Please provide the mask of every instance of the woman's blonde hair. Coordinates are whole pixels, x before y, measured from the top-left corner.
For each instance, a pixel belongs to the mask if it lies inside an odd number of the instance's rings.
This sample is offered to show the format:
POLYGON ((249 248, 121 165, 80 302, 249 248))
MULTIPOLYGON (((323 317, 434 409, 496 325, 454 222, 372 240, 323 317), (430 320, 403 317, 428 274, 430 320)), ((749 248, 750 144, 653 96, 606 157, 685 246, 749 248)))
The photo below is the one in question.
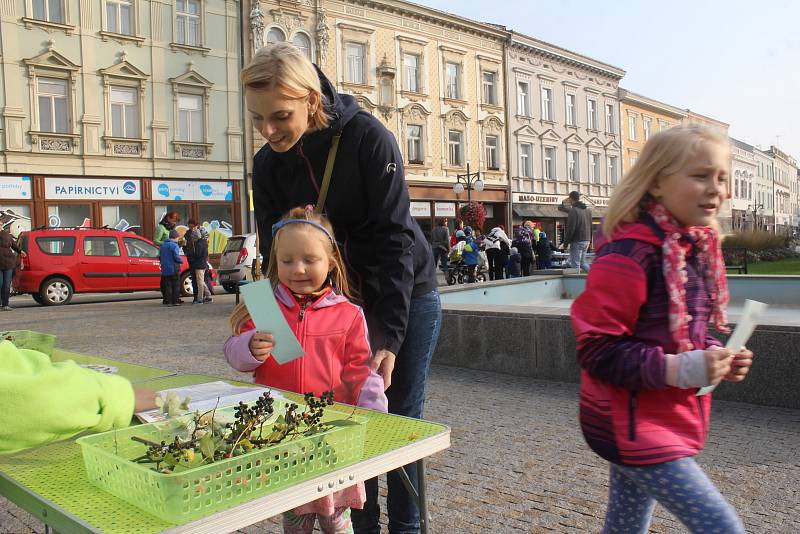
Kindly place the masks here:
MULTIPOLYGON (((273 290, 278 287, 277 248, 280 236, 286 227, 300 226, 316 233, 321 241, 327 253, 331 269, 328 280, 338 293, 352 300, 354 295, 351 291, 343 258, 334 235, 333 227, 325 216, 314 212, 310 207, 296 207, 283 216, 281 220, 294 219, 307 220, 325 228, 327 234, 313 225, 300 222, 289 223, 277 230, 272 238, 268 266, 266 276, 271 282, 273 290)), ((239 335, 244 324, 250 317, 244 303, 239 303, 233 310, 230 319, 231 328, 234 335, 239 335)))
POLYGON ((314 114, 309 114, 309 129, 316 130, 322 129, 328 126, 330 119, 324 109, 325 98, 322 93, 320 80, 315 67, 311 62, 298 48, 287 42, 278 42, 263 47, 256 52, 248 65, 241 70, 240 77, 244 89, 268 91, 278 87, 288 99, 304 99, 315 93, 319 98, 319 107, 314 114))
POLYGON ((627 172, 612 193, 603 225, 603 233, 609 241, 618 227, 626 222, 633 222, 638 218, 640 210, 649 202, 653 200, 648 190, 661 179, 679 172, 696 153, 703 144, 715 143, 730 151, 729 141, 721 130, 699 125, 687 125, 674 127, 660 132, 650 137, 633 167, 627 172))

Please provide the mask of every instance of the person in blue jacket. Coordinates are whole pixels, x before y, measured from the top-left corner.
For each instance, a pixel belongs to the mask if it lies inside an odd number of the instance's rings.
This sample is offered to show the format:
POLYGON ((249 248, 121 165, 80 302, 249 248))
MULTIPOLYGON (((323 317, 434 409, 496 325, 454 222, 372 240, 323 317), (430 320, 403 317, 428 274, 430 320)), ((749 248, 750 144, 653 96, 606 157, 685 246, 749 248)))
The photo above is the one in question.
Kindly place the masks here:
POLYGON ((480 261, 480 247, 478 243, 475 239, 473 229, 469 226, 464 227, 465 241, 465 245, 463 251, 464 262, 467 268, 468 274, 468 282, 472 283, 476 281, 476 273, 477 267, 480 261))
MULTIPOLYGON (((290 208, 317 203, 333 225, 354 288, 362 300, 374 355, 370 365, 384 378, 390 413, 416 418, 422 417, 429 366, 441 325, 441 307, 432 252, 424 234, 410 212, 410 203, 404 173, 403 158, 393 134, 375 117, 361 108, 353 96, 338 93, 330 81, 294 46, 283 41, 262 47, 240 74, 249 117, 266 141, 253 160, 253 199, 264 267, 268 264, 273 224, 290 208), (326 168, 329 161, 332 169, 327 196, 321 195, 326 168)), ((389 532, 409 534, 419 532, 420 524, 417 502, 405 488, 400 472, 387 474, 389 532)), ((380 533, 377 479, 366 482, 367 500, 363 510, 353 510, 354 529, 357 534, 380 533)), ((413 485, 417 486, 416 464, 405 466, 413 485)))
POLYGON ((169 231, 168 239, 163 242, 160 249, 161 286, 164 292, 163 297, 165 305, 176 306, 181 305, 179 298, 181 293, 180 288, 180 273, 182 265, 182 259, 180 247, 177 242, 179 238, 179 233, 174 229, 169 231))

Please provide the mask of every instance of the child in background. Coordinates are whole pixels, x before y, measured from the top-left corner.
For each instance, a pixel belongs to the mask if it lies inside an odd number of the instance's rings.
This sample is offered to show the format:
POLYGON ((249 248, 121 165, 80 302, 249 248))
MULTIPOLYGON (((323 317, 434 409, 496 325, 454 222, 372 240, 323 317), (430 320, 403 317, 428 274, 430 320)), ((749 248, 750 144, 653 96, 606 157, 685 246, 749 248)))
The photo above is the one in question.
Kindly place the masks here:
POLYGON ((506 271, 509 278, 515 278, 521 276, 521 255, 516 247, 512 247, 510 250, 510 255, 506 267, 506 271))
POLYGON ((180 247, 178 244, 179 234, 177 230, 173 229, 169 231, 168 239, 163 242, 160 249, 161 285, 164 305, 177 306, 181 305, 180 298, 181 293, 180 286, 180 272, 182 264, 182 259, 180 247))
POLYGON ((726 196, 730 164, 729 140, 712 129, 696 126, 667 129, 649 138, 636 164, 614 191, 597 245, 597 256, 584 291, 573 303, 571 317, 577 340, 578 358, 581 366, 580 417, 584 437, 591 448, 610 463, 609 500, 603 533, 647 533, 656 500, 672 513, 693 533, 707 532, 744 533, 744 528, 736 513, 693 459, 704 446, 710 415, 711 395, 696 396, 699 387, 716 384, 725 379, 737 383, 744 379, 752 363, 753 354, 743 347, 734 354, 707 333, 709 318, 720 332, 727 332, 725 316, 728 294, 716 218, 726 196))
POLYGON ((552 268, 552 252, 559 250, 552 244, 545 231, 540 231, 538 241, 536 241, 536 247, 537 269, 548 269, 552 268))
MULTIPOLYGON (((330 224, 324 217, 314 213, 311 207, 293 209, 272 228, 273 238, 267 274, 282 312, 304 349, 305 356, 281 365, 271 355, 274 337, 268 332, 257 332, 244 304, 235 306, 230 319, 233 334, 226 342, 224 348, 225 357, 232 367, 242 372, 252 372, 257 383, 300 393, 311 392, 318 396, 325 390, 334 390, 334 401, 366 407, 386 412, 387 404, 382 377, 369 369, 371 354, 363 309, 349 301, 350 293, 345 267, 330 224)), ((323 533, 352 532, 350 508, 362 508, 365 499, 363 482, 287 512, 283 517, 284 533, 311 533, 317 520, 323 533)))

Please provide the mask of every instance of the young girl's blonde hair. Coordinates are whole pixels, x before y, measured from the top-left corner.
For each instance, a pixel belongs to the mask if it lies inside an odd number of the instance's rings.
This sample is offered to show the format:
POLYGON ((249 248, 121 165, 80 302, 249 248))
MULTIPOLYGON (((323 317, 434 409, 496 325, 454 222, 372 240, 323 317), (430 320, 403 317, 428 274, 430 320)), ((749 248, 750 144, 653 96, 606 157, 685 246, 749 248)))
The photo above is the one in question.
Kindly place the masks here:
MULTIPOLYGON (((266 276, 270 281, 274 290, 278 286, 277 249, 280 235, 286 227, 300 226, 315 234, 321 241, 327 253, 331 270, 329 274, 330 283, 336 289, 338 293, 352 300, 353 296, 348 280, 343 258, 334 235, 333 227, 325 216, 314 212, 310 207, 296 207, 283 216, 281 220, 295 219, 306 220, 320 225, 327 231, 327 235, 321 230, 312 225, 300 222, 292 222, 278 229, 272 238, 268 266, 266 276)), ((250 317, 244 303, 240 303, 233 310, 230 319, 230 324, 234 335, 239 335, 244 324, 250 317)))
POLYGON ((309 129, 314 130, 322 129, 328 126, 330 118, 324 110, 323 102, 325 98, 322 93, 320 79, 314 66, 302 52, 289 42, 278 42, 263 47, 256 52, 248 65, 241 70, 240 79, 245 90, 267 91, 278 87, 288 99, 304 99, 315 93, 319 98, 320 105, 314 114, 309 116, 309 129))
POLYGON ((704 143, 716 143, 729 151, 730 147, 728 139, 721 130, 699 125, 675 126, 655 134, 648 140, 635 164, 625 175, 612 194, 603 224, 603 233, 609 241, 618 227, 626 222, 632 222, 637 219, 640 211, 647 203, 653 200, 648 191, 657 181, 680 171, 704 143))

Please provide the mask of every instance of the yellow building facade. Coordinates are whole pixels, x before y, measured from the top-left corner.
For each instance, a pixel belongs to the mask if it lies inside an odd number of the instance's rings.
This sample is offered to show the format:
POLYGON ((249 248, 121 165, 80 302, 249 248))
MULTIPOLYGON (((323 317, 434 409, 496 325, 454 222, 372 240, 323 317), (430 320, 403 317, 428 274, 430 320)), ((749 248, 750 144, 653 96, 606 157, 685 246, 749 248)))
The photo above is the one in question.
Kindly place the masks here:
MULTIPOLYGON (((342 93, 352 94, 364 109, 376 116, 395 135, 404 157, 405 176, 409 187, 412 212, 427 233, 438 217, 455 218, 458 206, 469 198, 482 201, 487 208, 487 225, 507 223, 508 193, 503 47, 509 33, 493 25, 480 23, 414 4, 397 1, 270 1, 247 5, 249 40, 246 61, 261 46, 279 40, 290 41, 305 51, 342 93), (471 190, 457 195, 453 189, 458 174, 466 174, 468 166, 471 173, 480 172, 480 178, 485 185, 483 191, 471 190)), ((250 146, 254 153, 264 142, 252 129, 250 146)))
POLYGON ((635 163, 644 145, 651 135, 658 132, 683 123, 688 115, 687 111, 632 92, 620 87, 618 92, 620 109, 620 126, 622 146, 623 171, 627 172, 635 163))

